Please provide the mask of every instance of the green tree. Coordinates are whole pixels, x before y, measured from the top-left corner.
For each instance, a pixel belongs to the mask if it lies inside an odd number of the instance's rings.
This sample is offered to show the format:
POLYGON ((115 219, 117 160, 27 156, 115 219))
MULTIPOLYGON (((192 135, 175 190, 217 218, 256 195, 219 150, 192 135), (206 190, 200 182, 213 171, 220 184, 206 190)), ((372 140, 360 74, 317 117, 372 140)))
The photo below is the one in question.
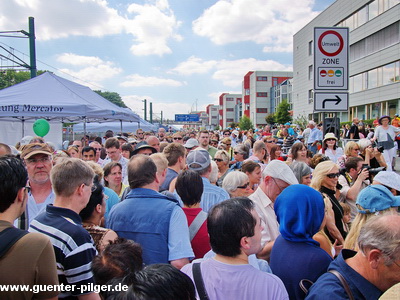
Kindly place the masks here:
POLYGON ((305 129, 307 126, 309 121, 308 119, 305 115, 301 115, 299 116, 293 120, 293 123, 298 125, 302 128, 305 129))
POLYGON ((267 114, 269 115, 265 116, 265 119, 266 123, 272 125, 270 124, 275 124, 276 122, 275 118, 275 114, 267 114))
POLYGON ((127 108, 126 104, 123 101, 121 97, 118 93, 114 92, 106 92, 108 91, 103 92, 100 90, 94 90, 94 91, 106 99, 120 107, 127 108))
POLYGON ((285 100, 278 105, 275 115, 276 121, 277 123, 282 124, 291 121, 292 118, 289 111, 290 110, 290 106, 289 103, 285 100))
POLYGON ((240 118, 239 122, 239 126, 241 130, 248 130, 253 128, 254 127, 249 117, 245 115, 244 115, 240 118))
MULTIPOLYGON (((31 78, 30 71, 17 71, 13 69, 8 69, 4 71, 0 71, 0 89, 3 89, 8 87, 22 82, 27 80, 31 78)), ((39 75, 47 71, 39 70, 36 75, 39 75)))
POLYGON ((234 129, 234 128, 238 127, 238 123, 234 122, 230 122, 232 123, 229 123, 229 127, 234 129))

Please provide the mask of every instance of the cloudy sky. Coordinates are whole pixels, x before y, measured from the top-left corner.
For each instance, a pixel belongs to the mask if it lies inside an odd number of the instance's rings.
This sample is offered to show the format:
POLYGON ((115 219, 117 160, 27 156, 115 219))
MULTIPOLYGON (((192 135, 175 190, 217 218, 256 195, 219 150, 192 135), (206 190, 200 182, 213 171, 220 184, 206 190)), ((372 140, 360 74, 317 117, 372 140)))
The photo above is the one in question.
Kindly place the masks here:
MULTIPOLYGON (((39 70, 49 70, 60 76, 97 89, 118 92, 129 107, 143 117, 143 98, 152 103, 156 119, 162 110, 165 117, 173 119, 175 113, 187 113, 194 109, 203 110, 209 104, 217 104, 219 95, 224 92, 241 93, 241 83, 244 76, 249 70, 292 70, 292 36, 320 12, 335 1, 332 0, 135 0, 1 0, 0 21, 0 31, 28 29, 28 16, 35 17, 37 66, 39 70)), ((13 52, 29 63, 29 45, 26 39, 0 37, 0 47, 13 47, 13 52)))

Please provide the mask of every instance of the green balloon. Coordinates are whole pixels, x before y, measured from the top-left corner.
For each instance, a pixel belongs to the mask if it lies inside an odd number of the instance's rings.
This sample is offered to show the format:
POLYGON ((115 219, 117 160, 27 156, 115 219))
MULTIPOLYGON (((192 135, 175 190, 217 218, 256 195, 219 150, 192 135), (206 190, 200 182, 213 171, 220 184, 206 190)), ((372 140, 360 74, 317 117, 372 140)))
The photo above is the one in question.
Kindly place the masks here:
POLYGON ((44 119, 37 119, 33 125, 33 129, 34 133, 38 136, 43 137, 48 133, 50 129, 50 125, 48 121, 44 119))

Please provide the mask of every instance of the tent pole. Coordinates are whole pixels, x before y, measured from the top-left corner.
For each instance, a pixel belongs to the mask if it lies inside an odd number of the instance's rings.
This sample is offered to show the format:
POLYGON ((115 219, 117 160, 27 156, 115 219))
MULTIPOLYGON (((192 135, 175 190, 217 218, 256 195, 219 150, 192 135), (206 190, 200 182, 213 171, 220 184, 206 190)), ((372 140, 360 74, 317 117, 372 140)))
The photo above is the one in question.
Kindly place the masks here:
POLYGON ((123 130, 122 119, 121 121, 120 119, 120 133, 122 136, 123 130))
POLYGON ((26 119, 22 118, 22 139, 25 135, 25 128, 23 127, 25 127, 24 123, 25 125, 25 120, 26 119))
MULTIPOLYGON (((86 117, 84 120, 84 137, 86 137, 86 117)), ((84 140, 85 140, 85 139, 84 138, 84 140)))

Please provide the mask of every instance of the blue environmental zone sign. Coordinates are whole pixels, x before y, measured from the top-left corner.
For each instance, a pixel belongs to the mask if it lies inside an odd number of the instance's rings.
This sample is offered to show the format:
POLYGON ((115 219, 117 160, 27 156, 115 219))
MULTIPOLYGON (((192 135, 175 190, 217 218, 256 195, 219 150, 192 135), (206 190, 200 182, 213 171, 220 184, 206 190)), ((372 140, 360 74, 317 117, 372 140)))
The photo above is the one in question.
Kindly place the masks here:
POLYGON ((199 115, 197 114, 175 114, 175 121, 180 122, 198 122, 199 120, 199 115))

